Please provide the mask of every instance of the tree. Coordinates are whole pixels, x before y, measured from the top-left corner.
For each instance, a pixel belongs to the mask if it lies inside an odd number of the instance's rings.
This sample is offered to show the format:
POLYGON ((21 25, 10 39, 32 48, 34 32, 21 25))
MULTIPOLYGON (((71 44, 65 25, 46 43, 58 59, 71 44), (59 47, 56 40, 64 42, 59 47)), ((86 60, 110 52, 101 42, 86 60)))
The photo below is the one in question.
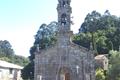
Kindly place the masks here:
POLYGON ((75 34, 73 37, 73 42, 84 47, 88 48, 89 50, 90 46, 91 38, 91 33, 89 32, 87 33, 83 33, 75 34))
POLYGON ((99 12, 93 11, 87 15, 79 30, 79 35, 78 33, 76 37, 81 37, 81 34, 84 34, 84 37, 88 37, 85 35, 89 35, 87 34, 89 33, 91 37, 85 38, 77 38, 77 40, 74 39, 74 42, 86 47, 87 48, 90 48, 88 47, 91 42, 92 44, 93 50, 97 53, 101 53, 99 54, 103 53, 104 54, 109 52, 109 50, 117 50, 119 49, 120 41, 120 26, 119 28, 120 24, 119 25, 120 21, 120 18, 114 15, 111 15, 109 11, 107 9, 103 15, 102 16, 99 12), (86 42, 87 40, 87 43, 86 42), (87 44, 87 47, 86 46, 87 44))
POLYGON ((90 32, 92 37, 91 36, 91 41, 93 48, 93 49, 97 55, 97 50, 95 38, 95 34, 94 36, 95 31, 97 31, 99 27, 95 27, 98 25, 99 21, 100 17, 101 19, 101 14, 95 11, 92 11, 90 15, 90 12, 86 17, 82 25, 81 26, 80 30, 79 28, 80 32, 85 32, 85 33, 89 31, 90 32))
POLYGON ((0 55, 5 56, 9 56, 9 57, 13 55, 14 53, 14 52, 10 43, 8 42, 10 41, 4 40, 5 41, 0 40, 0 55))
POLYGON ((0 40, 0 60, 6 61, 12 63, 22 66, 24 66, 28 64, 29 62, 28 58, 22 57, 24 56, 19 56, 14 54, 14 50, 12 49, 12 45, 8 42, 10 41, 4 40, 5 41, 0 40))
POLYGON ((90 14, 89 12, 85 18, 84 22, 82 24, 80 30, 79 28, 79 32, 89 32, 87 31, 91 32, 94 32, 99 28, 95 26, 99 25, 98 24, 100 17, 101 19, 101 14, 95 11, 92 11, 90 14))
POLYGON ((26 66, 24 65, 28 64, 29 60, 26 58, 22 56, 19 56, 14 54, 14 50, 12 49, 12 45, 8 42, 10 41, 4 40, 5 41, 0 40, 0 60, 6 61, 12 63, 17 64, 21 66, 26 66))
MULTIPOLYGON (((96 52, 101 53, 107 53, 108 52, 107 43, 106 45, 107 38, 104 30, 96 30, 98 31, 94 32, 94 38, 93 43, 94 41, 94 48, 95 46, 94 51, 96 48, 96 52)), ((92 40, 92 36, 93 38, 92 33, 88 32, 85 33, 81 33, 74 35, 73 40, 73 42, 77 44, 87 48, 90 49, 91 44, 92 40)), ((93 47, 92 46, 92 48, 93 48, 93 47)))
POLYGON ((34 62, 31 62, 23 68, 21 72, 22 72, 22 75, 21 75, 24 80, 30 79, 31 80, 35 79, 34 78, 34 62))
POLYGON ((113 48, 113 50, 119 50, 120 40, 120 28, 111 27, 113 28, 109 29, 109 32, 108 30, 106 37, 107 35, 108 40, 111 41, 113 48))
POLYGON ((109 64, 108 77, 109 80, 120 80, 120 52, 118 51, 112 51, 114 50, 110 51, 110 55, 109 64))
POLYGON ((55 45, 56 41, 56 32, 58 27, 57 26, 57 22, 54 21, 49 24, 47 26, 46 24, 42 24, 38 30, 36 35, 35 36, 35 41, 33 45, 30 49, 30 53, 29 60, 30 58, 30 62, 27 66, 26 65, 22 71, 22 78, 25 79, 29 79, 33 80, 34 74, 34 59, 35 57, 34 52, 36 51, 38 44, 39 46, 39 48, 40 50, 48 48, 54 45, 55 45))
POLYGON ((56 32, 58 27, 57 26, 57 22, 52 22, 48 25, 44 24, 41 25, 36 35, 35 36, 35 40, 34 44, 36 47, 36 44, 39 44, 40 49, 43 49, 55 44, 56 38, 55 40, 56 32))
POLYGON ((29 59, 25 57, 16 55, 13 55, 12 58, 9 59, 13 61, 9 61, 12 63, 17 64, 21 66, 25 66, 29 63, 29 59))
POLYGON ((30 49, 30 54, 29 58, 32 62, 34 58, 34 53, 36 50, 37 45, 39 45, 39 48, 40 50, 43 49, 50 47, 54 45, 56 41, 56 34, 58 26, 57 28, 57 22, 54 21, 49 24, 47 26, 46 24, 42 24, 38 30, 36 35, 35 36, 35 40, 33 45, 30 49))

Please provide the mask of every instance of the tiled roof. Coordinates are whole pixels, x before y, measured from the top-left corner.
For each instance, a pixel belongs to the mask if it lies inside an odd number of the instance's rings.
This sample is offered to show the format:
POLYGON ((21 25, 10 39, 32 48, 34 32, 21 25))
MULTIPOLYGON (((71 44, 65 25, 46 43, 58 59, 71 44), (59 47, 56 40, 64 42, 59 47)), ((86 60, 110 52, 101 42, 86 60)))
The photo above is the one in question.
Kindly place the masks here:
POLYGON ((10 68, 19 69, 23 69, 23 67, 15 64, 4 61, 0 60, 0 67, 6 68, 10 68))

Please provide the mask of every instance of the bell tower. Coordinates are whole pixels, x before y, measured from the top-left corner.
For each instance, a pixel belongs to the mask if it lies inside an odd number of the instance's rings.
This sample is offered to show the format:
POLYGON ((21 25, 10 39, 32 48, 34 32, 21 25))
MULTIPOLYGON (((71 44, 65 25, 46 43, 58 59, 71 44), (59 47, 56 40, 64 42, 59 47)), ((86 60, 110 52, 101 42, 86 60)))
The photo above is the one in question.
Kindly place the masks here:
POLYGON ((69 45, 71 41, 70 40, 71 34, 72 36, 72 31, 70 31, 71 23, 71 17, 72 9, 70 5, 71 1, 72 0, 58 0, 57 10, 58 14, 58 39, 57 37, 58 41, 57 39, 58 47, 64 48, 62 47, 65 47, 69 45))
POLYGON ((58 0, 58 4, 57 8, 58 14, 58 19, 59 33, 60 31, 63 32, 70 31, 71 19, 71 13, 72 13, 70 4, 71 0, 58 0))

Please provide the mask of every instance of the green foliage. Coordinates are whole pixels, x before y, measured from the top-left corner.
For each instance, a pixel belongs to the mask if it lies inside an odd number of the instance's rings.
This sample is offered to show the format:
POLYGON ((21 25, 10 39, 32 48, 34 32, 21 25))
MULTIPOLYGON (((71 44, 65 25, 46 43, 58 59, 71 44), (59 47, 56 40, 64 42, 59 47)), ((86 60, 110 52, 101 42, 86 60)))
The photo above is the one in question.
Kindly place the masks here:
POLYGON ((80 33, 73 36, 73 42, 84 47, 89 48, 90 46, 91 39, 92 37, 91 33, 87 32, 88 33, 80 33))
POLYGON ((73 42, 77 44, 87 48, 90 49, 90 43, 91 45, 91 42, 93 47, 91 47, 95 50, 97 51, 95 52, 102 53, 107 52, 107 48, 108 50, 106 42, 107 41, 107 37, 105 35, 105 31, 103 30, 97 30, 96 32, 92 33, 88 32, 84 33, 82 32, 78 34, 74 35, 73 40, 73 42))
POLYGON ((99 68, 96 70, 96 75, 95 73, 96 77, 96 80, 105 80, 104 70, 99 68))
POLYGON ((105 12, 102 16, 100 13, 99 13, 95 11, 92 11, 90 14, 89 12, 81 26, 82 27, 78 30, 81 32, 94 32, 98 30, 106 30, 111 27, 118 27, 119 25, 118 26, 119 22, 119 18, 115 16, 110 14, 108 10, 106 11, 105 12))
POLYGON ((98 27, 95 27, 98 25, 99 19, 101 16, 101 14, 95 11, 92 11, 91 14, 89 12, 88 14, 85 18, 85 19, 81 26, 80 31, 81 33, 81 31, 84 32, 89 32, 87 31, 92 32, 93 32, 97 30, 98 27))
POLYGON ((0 57, 0 60, 7 61, 7 62, 11 62, 11 60, 7 57, 0 57))
POLYGON ((17 64, 21 66, 25 66, 29 63, 29 59, 25 57, 16 55, 15 55, 11 58, 12 62, 11 60, 12 63, 17 64))
POLYGON ((37 45, 39 45, 39 49, 41 50, 42 49, 48 48, 52 46, 56 43, 56 32, 58 27, 57 26, 57 22, 54 21, 49 24, 47 26, 46 24, 42 24, 38 30, 36 35, 35 36, 35 40, 34 44, 30 49, 30 54, 29 58, 32 62, 34 58, 34 53, 36 50, 37 45))
POLYGON ((5 41, 0 40, 0 55, 3 56, 9 56, 9 57, 13 55, 14 53, 14 52, 10 43, 8 42, 10 41, 4 40, 5 41))
POLYGON ((109 65, 108 76, 109 80, 120 80, 120 52, 116 51, 112 51, 114 50, 110 51, 110 57, 109 62, 110 64, 109 65))
POLYGON ((56 32, 58 27, 57 26, 57 22, 52 22, 48 25, 44 24, 42 24, 37 32, 37 34, 35 36, 35 40, 34 44, 36 47, 36 44, 39 44, 40 49, 44 49, 50 47, 50 46, 55 44, 56 40, 55 38, 56 36, 56 32))
POLYGON ((91 47, 90 46, 90 43, 92 43, 92 47, 95 52, 96 50, 96 53, 102 54, 109 53, 109 50, 117 50, 119 49, 120 41, 120 18, 116 16, 110 14, 110 13, 107 9, 103 15, 102 15, 99 13, 95 11, 92 12, 87 15, 79 30, 79 33, 78 34, 74 36, 73 41, 78 44, 87 48, 91 47), (90 34, 89 35, 89 36, 86 35, 90 34))
POLYGON ((30 63, 24 67, 25 68, 21 71, 22 73, 22 75, 21 75, 24 80, 29 80, 27 79, 33 80, 34 76, 34 62, 32 62, 30 63))
POLYGON ((0 60, 6 61, 12 63, 17 64, 21 66, 24 66, 28 64, 29 62, 28 58, 22 57, 24 56, 19 56, 14 54, 14 50, 12 48, 11 43, 10 45, 9 41, 6 40, 2 41, 1 39, 0 44, 0 60))

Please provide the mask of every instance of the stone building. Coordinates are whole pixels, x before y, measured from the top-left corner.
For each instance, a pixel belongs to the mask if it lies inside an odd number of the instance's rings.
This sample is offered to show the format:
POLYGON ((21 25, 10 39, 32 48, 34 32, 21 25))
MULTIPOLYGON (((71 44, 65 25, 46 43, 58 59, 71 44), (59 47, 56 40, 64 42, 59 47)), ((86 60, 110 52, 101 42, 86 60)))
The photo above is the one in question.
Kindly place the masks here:
POLYGON ((0 60, 0 80, 22 80, 21 73, 22 68, 23 69, 24 68, 20 66, 15 64, 4 61, 0 60))
POLYGON ((72 10, 70 4, 71 0, 58 0, 58 4, 57 8, 58 14, 58 27, 59 27, 57 35, 57 41, 56 45, 50 48, 43 50, 39 50, 39 46, 35 53, 35 65, 34 80, 95 80, 94 62, 94 59, 93 52, 83 47, 77 45, 71 42, 71 37, 73 33, 72 32, 70 29, 71 23, 71 16, 72 10))
POLYGON ((108 58, 104 55, 97 55, 95 58, 95 69, 100 68, 102 68, 104 70, 108 70, 108 58))

